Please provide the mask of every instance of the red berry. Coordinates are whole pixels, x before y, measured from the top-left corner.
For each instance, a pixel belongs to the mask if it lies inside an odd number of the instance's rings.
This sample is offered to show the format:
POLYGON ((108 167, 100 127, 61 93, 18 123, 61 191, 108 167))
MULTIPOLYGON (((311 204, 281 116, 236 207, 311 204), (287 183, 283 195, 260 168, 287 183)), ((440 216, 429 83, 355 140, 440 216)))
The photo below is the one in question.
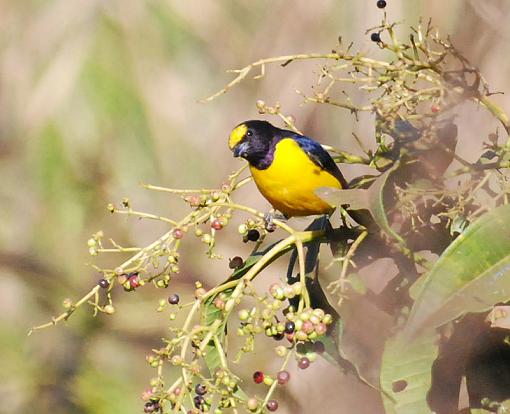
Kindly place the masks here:
POLYGON ((431 108, 432 113, 438 113, 440 111, 440 107, 437 105, 432 105, 431 108))
POLYGON ((216 230, 221 230, 223 227, 223 222, 222 224, 221 220, 216 218, 211 223, 211 228, 212 228, 216 230))
POLYGON ((177 228, 173 230, 173 237, 176 239, 181 239, 183 237, 184 233, 182 229, 178 228, 177 228))
POLYGON ((264 378, 264 374, 260 371, 256 371, 253 375, 253 379, 255 383, 259 384, 263 382, 264 378))
POLYGON ((278 408, 278 402, 275 400, 269 400, 266 405, 268 410, 272 412, 277 410, 278 408))
POLYGON ((137 273, 134 273, 129 276, 129 283, 132 288, 136 288, 140 286, 140 282, 137 273))
POLYGON ((280 385, 286 384, 290 379, 290 373, 287 371, 283 370, 277 373, 277 380, 280 385))
POLYGON ((306 357, 302 357, 298 362, 298 367, 301 369, 307 369, 310 365, 310 360, 306 357))

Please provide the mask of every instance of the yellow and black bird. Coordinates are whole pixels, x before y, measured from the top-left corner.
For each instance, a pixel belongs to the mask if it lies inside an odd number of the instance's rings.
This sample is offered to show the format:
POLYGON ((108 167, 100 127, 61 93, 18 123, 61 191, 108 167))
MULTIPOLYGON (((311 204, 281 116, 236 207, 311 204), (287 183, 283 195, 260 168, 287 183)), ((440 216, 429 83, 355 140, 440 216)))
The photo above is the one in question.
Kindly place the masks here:
POLYGON ((235 157, 242 157, 248 161, 253 178, 262 195, 270 202, 273 207, 283 213, 286 217, 325 214, 331 213, 334 208, 315 194, 315 190, 321 187, 346 188, 346 182, 336 164, 327 151, 317 142, 310 138, 291 131, 278 128, 268 122, 259 120, 250 120, 242 123, 233 129, 229 138, 229 146, 235 157))

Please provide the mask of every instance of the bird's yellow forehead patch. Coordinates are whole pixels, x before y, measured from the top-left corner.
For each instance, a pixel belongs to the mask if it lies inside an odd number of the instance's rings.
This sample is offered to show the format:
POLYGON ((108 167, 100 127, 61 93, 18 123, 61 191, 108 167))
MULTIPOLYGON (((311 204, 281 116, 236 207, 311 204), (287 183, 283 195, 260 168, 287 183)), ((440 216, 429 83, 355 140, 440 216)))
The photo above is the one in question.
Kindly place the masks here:
POLYGON ((229 138, 229 148, 232 150, 244 137, 246 133, 248 128, 245 124, 241 124, 232 130, 232 131, 229 138))

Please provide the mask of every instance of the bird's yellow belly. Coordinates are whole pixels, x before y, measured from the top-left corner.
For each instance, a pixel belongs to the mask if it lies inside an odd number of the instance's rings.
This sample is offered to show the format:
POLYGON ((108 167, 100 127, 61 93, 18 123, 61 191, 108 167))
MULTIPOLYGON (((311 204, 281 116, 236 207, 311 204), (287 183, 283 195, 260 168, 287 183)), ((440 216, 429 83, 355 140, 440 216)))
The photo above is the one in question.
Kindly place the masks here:
POLYGON ((250 167, 253 178, 262 195, 278 210, 287 216, 301 216, 330 213, 334 208, 316 195, 315 190, 321 187, 341 188, 340 182, 333 176, 315 164, 293 139, 288 138, 281 141, 277 144, 273 161, 270 167, 264 170, 260 170, 250 167))

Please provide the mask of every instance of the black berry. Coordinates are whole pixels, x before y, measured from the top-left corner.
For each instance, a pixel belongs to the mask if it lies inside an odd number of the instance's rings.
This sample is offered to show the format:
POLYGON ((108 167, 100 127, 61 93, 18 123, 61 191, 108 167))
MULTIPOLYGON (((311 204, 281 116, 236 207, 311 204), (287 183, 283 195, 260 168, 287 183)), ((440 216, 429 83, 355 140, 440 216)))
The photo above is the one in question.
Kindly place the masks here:
POLYGON ((232 269, 236 269, 240 267, 244 264, 244 262, 242 258, 238 256, 235 257, 229 260, 229 268, 232 269))
POLYGON ((377 7, 381 9, 385 8, 387 5, 386 1, 384 0, 378 0, 377 3, 377 7))
POLYGON ((285 333, 291 334, 292 333, 295 331, 295 323, 291 321, 289 321, 285 323, 285 333))
POLYGON ((284 337, 284 333, 282 332, 283 333, 278 333, 273 336, 274 339, 278 341, 283 339, 284 337))
POLYGON ((202 396, 198 395, 197 394, 194 398, 194 404, 196 408, 200 408, 205 402, 204 398, 202 396))
POLYGON ((375 32, 371 34, 370 39, 374 42, 378 43, 381 42, 380 34, 376 32, 375 32))
POLYGON ((202 395, 206 394, 207 390, 205 385, 201 384, 197 384, 195 388, 195 390, 196 394, 201 395, 202 395))
POLYGON ((263 382, 264 378, 264 374, 260 371, 256 371, 253 375, 253 379, 255 383, 259 384, 263 382))
POLYGON ((256 241, 260 238, 260 234, 258 230, 254 229, 250 229, 247 233, 246 235, 246 239, 250 241, 256 241))
POLYGON ((178 294, 171 294, 168 298, 168 300, 169 304, 174 305, 178 304, 180 299, 178 294))
POLYGON ((101 279, 98 281, 98 285, 102 288, 105 289, 109 287, 110 285, 109 281, 105 279, 101 279))
POLYGON ((278 408, 278 402, 275 400, 269 400, 266 405, 268 410, 272 412, 277 410, 278 408))

